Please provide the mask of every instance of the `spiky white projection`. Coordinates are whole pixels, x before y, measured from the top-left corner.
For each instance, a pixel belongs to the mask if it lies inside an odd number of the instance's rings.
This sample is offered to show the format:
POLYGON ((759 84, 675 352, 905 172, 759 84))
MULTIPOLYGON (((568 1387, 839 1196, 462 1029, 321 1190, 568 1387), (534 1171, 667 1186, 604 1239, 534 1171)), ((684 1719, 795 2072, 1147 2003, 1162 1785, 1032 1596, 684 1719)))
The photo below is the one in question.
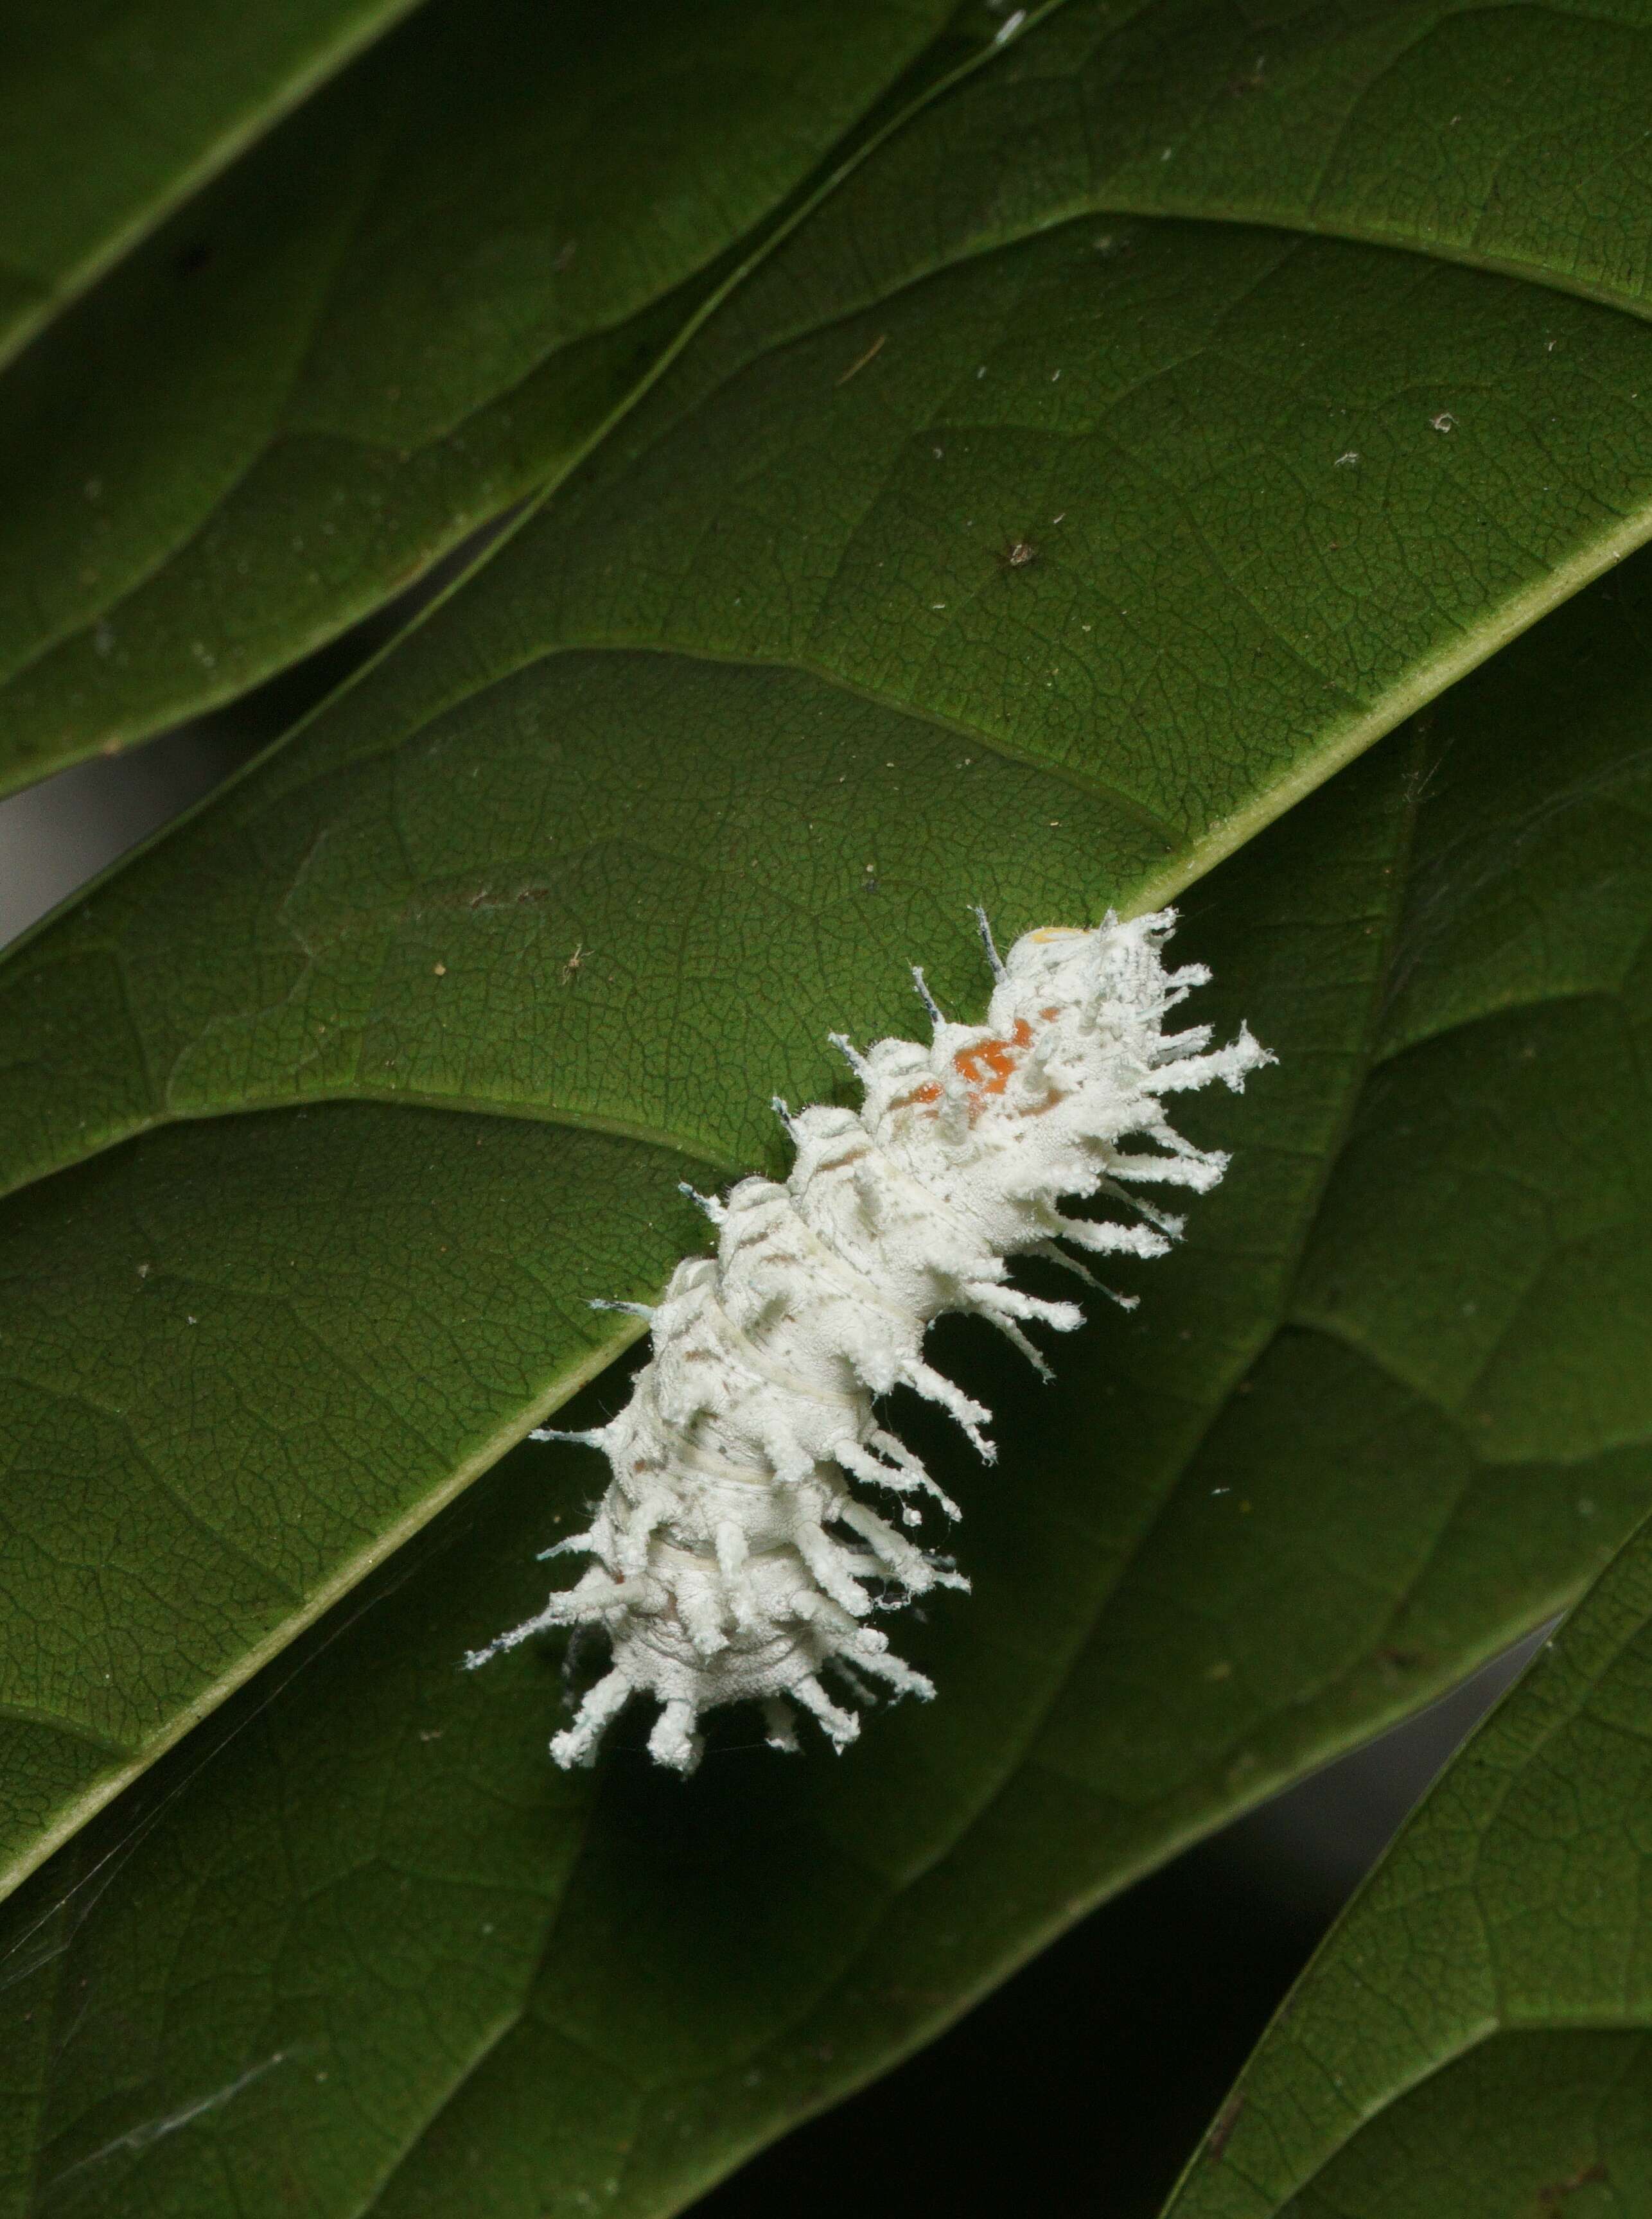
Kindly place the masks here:
POLYGON ((916 974, 935 1022, 929 1044, 885 1039, 863 1056, 838 1039, 865 1091, 860 1110, 815 1106, 786 1116, 797 1155, 786 1184, 750 1177, 705 1206, 720 1231, 717 1256, 681 1262, 650 1317, 652 1354, 622 1413, 588 1434, 535 1433, 599 1447, 613 1476, 587 1531, 559 1545, 594 1559, 577 1584, 467 1662, 475 1666, 549 1628, 595 1625, 607 1635, 612 1660, 550 1752, 563 1767, 591 1762, 607 1725, 635 1694, 661 1705, 648 1744, 656 1761, 687 1774, 699 1763, 700 1714, 725 1703, 760 1702, 772 1746, 794 1749, 793 1700, 811 1713, 839 1750, 856 1737, 860 1720, 827 1692, 823 1671, 864 1699, 867 1681, 928 1699, 933 1685, 895 1656, 869 1616, 935 1588, 969 1585, 947 1559, 917 1546, 854 1491, 873 1489, 895 1499, 906 1528, 920 1525, 922 1499, 959 1514, 916 1457, 878 1420, 876 1399, 904 1384, 945 1409, 990 1462, 989 1412, 923 1360, 927 1327, 949 1311, 981 1315, 1046 1371, 1024 1327, 1078 1327, 1081 1310, 1012 1287, 1006 1259, 1033 1252, 1090 1277, 1064 1249, 1151 1258, 1166 1250, 1181 1221, 1131 1197, 1140 1184, 1208 1190, 1222 1178, 1227 1157, 1190 1146, 1169 1123, 1164 1097, 1220 1080, 1234 1090, 1269 1056, 1243 1026, 1231 1044, 1213 1049, 1208 1026, 1167 1032, 1164 1020, 1209 973, 1198 965, 1168 971, 1160 955, 1176 919, 1171 910, 1093 929, 1031 931, 1001 961, 980 920, 997 979, 984 1024, 947 1022, 916 974), (1130 1209, 1126 1223, 1063 1215, 1059 1203, 1102 1196, 1130 1209))

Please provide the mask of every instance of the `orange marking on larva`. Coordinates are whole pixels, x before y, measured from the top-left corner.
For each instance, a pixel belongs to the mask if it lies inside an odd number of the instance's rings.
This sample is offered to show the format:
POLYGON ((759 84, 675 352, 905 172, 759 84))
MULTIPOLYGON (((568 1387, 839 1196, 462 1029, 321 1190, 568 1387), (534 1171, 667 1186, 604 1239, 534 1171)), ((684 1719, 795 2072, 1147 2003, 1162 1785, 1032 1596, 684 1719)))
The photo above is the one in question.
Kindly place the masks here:
POLYGON ((960 1050, 953 1058, 954 1066, 975 1091, 986 1095, 1003 1094, 1019 1059, 1017 1051, 1024 1051, 1031 1043, 1033 1036, 1030 1022, 1022 1017, 1008 1038, 991 1038, 970 1048, 960 1050), (994 1075, 989 1079, 984 1077, 983 1066, 994 1075))
POLYGON ((896 1099, 891 1105, 892 1110, 899 1110, 913 1105, 932 1103, 940 1098, 942 1091, 938 1081, 929 1080, 922 1084, 905 1095, 896 1099))

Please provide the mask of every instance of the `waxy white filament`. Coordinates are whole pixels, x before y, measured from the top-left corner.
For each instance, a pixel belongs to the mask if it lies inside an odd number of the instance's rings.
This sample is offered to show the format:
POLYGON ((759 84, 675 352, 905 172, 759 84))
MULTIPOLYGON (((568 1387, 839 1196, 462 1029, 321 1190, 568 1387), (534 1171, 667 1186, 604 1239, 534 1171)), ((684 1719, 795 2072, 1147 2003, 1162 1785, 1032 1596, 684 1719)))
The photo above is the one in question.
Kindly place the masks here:
POLYGON ((1208 1026, 1166 1033, 1165 1016, 1209 975, 1201 966, 1167 971, 1159 954, 1175 921, 1170 910, 1128 922, 1027 934, 1001 962, 981 922, 997 979, 984 1025, 951 1024, 936 1010, 929 1044, 885 1039, 862 1056, 840 1041, 865 1090, 860 1110, 816 1106, 786 1117, 797 1157, 785 1184, 751 1177, 706 1208, 720 1231, 717 1255, 680 1263, 651 1317, 652 1354, 624 1410, 600 1430, 570 1437, 601 1448, 614 1476, 587 1531, 560 1545, 595 1559, 579 1582, 468 1662, 474 1666, 550 1627, 598 1625, 609 1638, 612 1662, 550 1750, 562 1766, 591 1762, 606 1726, 635 1693, 662 1706, 648 1745, 658 1762, 688 1773, 700 1757, 699 1715, 717 1706, 753 1699, 763 1704, 771 1744, 796 1747, 791 1698, 811 1712, 840 1750, 860 1725, 826 1691, 823 1670, 864 1697, 866 1678, 927 1699, 932 1684, 895 1656, 868 1613, 939 1587, 968 1586, 947 1560, 918 1547, 856 1494, 857 1485, 892 1495, 909 1529, 924 1497, 958 1515, 919 1460, 878 1420, 874 1401, 903 1383, 945 1408, 989 1460, 988 1412, 922 1359, 926 1328, 944 1312, 979 1313, 1046 1370, 1023 1326, 1078 1327, 1079 1308, 1022 1293, 1008 1284, 1007 1258, 1036 1252, 1089 1277, 1058 1243, 1093 1253, 1162 1254, 1181 1222, 1131 1198, 1140 1183, 1208 1190, 1221 1178, 1227 1159, 1189 1145, 1169 1124, 1163 1097, 1219 1079, 1235 1090, 1269 1056, 1247 1031, 1213 1050, 1208 1026), (1058 1204, 1100 1194, 1132 1207, 1129 1223, 1063 1216, 1058 1204))

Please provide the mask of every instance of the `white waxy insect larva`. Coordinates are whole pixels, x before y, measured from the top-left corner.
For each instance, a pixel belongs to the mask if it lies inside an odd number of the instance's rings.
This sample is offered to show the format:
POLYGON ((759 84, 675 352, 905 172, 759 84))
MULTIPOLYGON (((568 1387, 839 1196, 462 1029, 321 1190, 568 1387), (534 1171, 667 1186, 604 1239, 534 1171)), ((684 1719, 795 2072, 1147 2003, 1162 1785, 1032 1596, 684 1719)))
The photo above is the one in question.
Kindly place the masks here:
POLYGON ((1008 1284, 1007 1258, 1036 1252, 1090 1277, 1058 1243, 1096 1255, 1164 1253, 1182 1221, 1133 1198, 1138 1182, 1208 1190, 1223 1176, 1227 1157, 1192 1147, 1170 1126, 1162 1097, 1219 1080, 1236 1091, 1269 1056, 1247 1031, 1214 1049, 1208 1026, 1167 1034, 1164 1020, 1209 973, 1199 965, 1167 971, 1160 954, 1176 919, 1171 911, 1025 935, 1002 960, 979 917, 996 981, 984 1024, 950 1023, 917 979, 935 1025, 929 1045, 885 1039, 863 1054, 838 1041, 865 1089, 862 1108, 779 1109, 797 1149, 786 1184, 747 1178, 721 1200, 697 1197, 719 1231, 717 1255, 681 1262, 657 1305, 612 1304, 649 1318, 653 1352, 624 1411, 591 1433, 535 1433, 534 1439, 577 1439, 604 1451, 614 1475, 587 1531, 556 1545, 594 1559, 581 1578, 535 1616, 466 1660, 473 1667, 550 1627, 597 1625, 608 1635, 612 1664, 550 1749, 563 1767, 590 1763, 607 1725, 635 1693, 661 1706, 648 1745, 656 1761, 687 1774, 699 1761, 701 1713, 736 1700, 761 1703, 772 1746, 797 1747, 791 1702, 801 1703, 841 1751, 859 1732, 858 1717, 833 1702, 820 1677, 828 1669, 864 1699, 867 1681, 928 1699, 935 1691, 866 1621, 873 1610, 967 1582, 945 1557, 919 1548, 851 1490, 851 1482, 888 1491, 904 1526, 918 1525, 922 1498, 959 1514, 916 1457, 877 1420, 875 1400, 903 1383, 948 1412, 989 1462, 988 1412, 922 1359, 924 1333, 942 1313, 980 1314, 1046 1371, 1024 1327, 1077 1327, 1078 1307, 1025 1294, 1008 1284), (1128 1224, 1064 1217, 1058 1203, 1102 1195, 1134 1210, 1128 1224))

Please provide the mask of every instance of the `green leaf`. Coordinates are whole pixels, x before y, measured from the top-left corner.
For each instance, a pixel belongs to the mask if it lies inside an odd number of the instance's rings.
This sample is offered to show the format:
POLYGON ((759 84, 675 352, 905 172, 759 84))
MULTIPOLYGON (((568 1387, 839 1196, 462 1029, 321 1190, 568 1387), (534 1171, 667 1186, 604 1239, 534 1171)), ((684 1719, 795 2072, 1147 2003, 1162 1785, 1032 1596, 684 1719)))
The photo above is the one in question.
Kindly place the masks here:
MULTIPOLYGON (((877 1718, 851 1756, 777 1761, 725 1713, 703 1772, 685 1787, 647 1764, 635 1721, 594 1781, 556 1775, 543 1747, 561 1712, 554 1651, 459 1673, 463 1650, 536 1607, 546 1583, 532 1553, 568 1527, 599 1475, 574 1450, 519 1451, 19 1891, 3 1930, 19 2022, 12 2105, 0 2117, 18 2209, 221 2210, 430 2219, 488 2204, 502 2219, 601 2205, 627 2216, 668 2212, 753 2146, 892 2060, 1087 1905, 1303 1767, 1404 1712, 1569 1597, 1652 1500, 1652 1389, 1643 1362, 1649 1156, 1648 965, 1651 566, 1607 581, 1439 705, 1433 731, 1399 734, 1225 864, 1193 896, 1178 945, 1217 967, 1201 1013, 1226 1026, 1247 1013, 1282 1059, 1243 1098, 1189 1102, 1195 1136, 1239 1152, 1177 1255, 1136 1272, 1140 1313, 1099 1308, 1045 1389, 964 1327, 941 1357, 998 1408, 1003 1461, 987 1474, 941 1438, 923 1442, 966 1510, 959 1540, 976 1589, 902 1629, 940 1698, 877 1718), (1531 1391, 1581 1345, 1597 1353, 1578 1391, 1531 1391), (1525 1298, 1510 1309, 1507 1250, 1518 1235, 1525 1298)), ((481 1350, 474 1408, 509 1361, 548 1346, 543 1193, 568 1193, 630 1143, 407 1107, 334 1103, 227 1123, 210 1157, 188 1127, 153 1133, 52 1184, 65 1212, 145 1222, 216 1297, 202 1223, 220 1208, 233 1134, 261 1153, 248 1280, 305 1290, 318 1346, 374 1328, 430 1366, 425 1432, 481 1350), (264 1193, 301 1195, 331 1165, 319 1206, 293 1212, 323 1254, 376 1253, 399 1135, 429 1166, 382 1237, 406 1258, 400 1277, 279 1274, 284 1234, 264 1193), (401 1324, 435 1219, 475 1293, 434 1330, 401 1324)), ((210 1400, 213 1315, 203 1306, 189 1377, 158 1337, 155 1371, 208 1443, 262 1441, 303 1380, 271 1366, 261 1410, 245 1369, 233 1429, 210 1400)), ((382 1369, 331 1407, 334 1437, 385 1424, 382 1369)))
POLYGON ((238 7, 211 0, 27 0, 8 10, 5 71, 0 80, 0 358, 3 362, 161 218, 416 3, 413 0, 283 0, 280 7, 238 7))
POLYGON ((1178 2219, 1335 2219, 1380 2211, 1388 2219, 1501 2219, 1518 2212, 1636 2212, 1652 2197, 1652 2135, 1649 2134, 1652 2016, 1643 1933, 1652 1768, 1646 1720, 1652 1685, 1652 1530, 1643 1526, 1432 1791, 1292 1993, 1168 2209, 1178 2219))
POLYGON ((595 466, 276 755, 13 957, 0 977, 0 1043, 15 1068, 18 1116, 0 1141, 0 1182, 34 1178, 158 1122, 339 1095, 527 1112, 649 1134, 731 1166, 769 1146, 768 1097, 829 1085, 833 1023, 893 1024, 915 948, 960 984, 975 975, 967 898, 984 899, 1010 930, 1107 901, 1146 904, 1182 886, 1652 526, 1652 398, 1640 325, 1594 305, 1409 257, 1230 227, 1143 223, 1099 246, 1088 221, 959 264, 761 357, 661 432, 595 466), (576 945, 591 956, 574 994, 561 973, 576 945))
POLYGON ((618 10, 599 0, 435 0, 184 208, 0 385, 0 470, 9 492, 0 551, 0 791, 230 698, 379 606, 456 542, 566 469, 658 365, 788 201, 899 80, 909 100, 977 58, 994 22, 974 0, 949 30, 957 0, 795 0, 781 9, 752 0, 696 9, 657 0, 618 10))
POLYGON ((731 265, 777 235, 769 214, 817 165, 835 165, 942 84, 963 76, 932 115, 897 133, 870 171, 839 180, 827 219, 761 280, 724 333, 730 345, 866 305, 932 268, 1084 215, 1183 214, 1404 246, 1645 311, 1648 171, 1639 118, 1652 95, 1647 29, 1582 10, 1414 4, 1256 27, 1205 1, 1118 9, 1069 0, 967 72, 1024 12, 922 0, 685 10, 660 0, 621 17, 586 0, 558 14, 554 43, 532 0, 432 0, 416 22, 175 226, 0 397, 0 436, 21 571, 0 645, 7 746, 0 779, 11 783, 230 697, 370 610, 468 531, 562 472, 678 340, 731 265))
POLYGON ((346 1114, 227 1124, 173 1134, 160 1155, 111 1157, 29 1196, 0 1233, 0 1355, 7 1377, 6 1638, 0 1729, 8 1858, 33 1862, 370 1569, 632 1337, 593 1318, 588 1297, 654 1286, 693 1235, 693 1215, 675 1186, 686 1166, 670 1153, 500 1119, 453 1131, 448 1120, 346 1114))
MULTIPOLYGON (((778 1161, 769 1098, 819 1099, 841 1082, 827 1034, 908 1028, 907 965, 921 954, 942 998, 968 1007, 982 988, 968 901, 984 901, 1005 933, 1180 887, 1649 527, 1652 426, 1640 324, 1599 304, 1409 255, 1227 225, 1054 223, 991 252, 969 227, 947 231, 968 171, 935 209, 941 243, 871 277, 842 253, 858 219, 830 195, 656 392, 559 499, 295 740, 17 951, 0 970, 0 1047, 14 1109, 0 1150, 20 1224, 74 1205, 61 1174, 125 1139, 176 1122, 168 1179, 198 1177, 196 1227, 258 1170, 247 1111, 345 1102, 385 1109, 384 1161, 423 1147, 415 1110, 483 1112, 624 1141, 643 1193, 778 1161)), ((19 1619, 65 1631, 7 1659, 4 1694, 21 1750, 0 1788, 8 1871, 32 1864, 522 1432, 593 1358, 589 1334, 529 1336, 529 1361, 426 1426, 420 1454, 390 1458, 376 1436, 324 1419, 290 1476, 250 1484, 229 1418, 178 1424, 179 1350, 138 1333, 134 1240, 115 1201, 84 1216, 40 1306, 34 1246, 13 1283, 30 1393, 86 1401, 82 1361, 134 1383, 110 1408, 121 1424, 156 1390, 154 1430, 133 1452, 201 1531, 201 1554, 165 1582, 171 1653, 158 1668, 142 1555, 128 1581, 84 1580, 66 1615, 53 1551, 21 1544, 9 1587, 19 1619), (65 1695, 64 1641, 106 1660, 109 1713, 65 1695)), ((113 1532, 134 1480, 89 1434, 64 1470, 47 1454, 23 1523, 50 1522, 71 1470, 86 1521, 113 1532)), ((235 1399, 269 1393, 283 1436, 291 1366, 249 1309, 213 1327, 235 1399)), ((683 1235, 681 1213, 631 1248, 590 1228, 566 1237, 632 1288, 655 1283, 683 1235)), ((943 100, 854 173, 856 193, 908 187, 913 145, 949 136, 943 100)), ((411 1323, 448 1297, 420 1269, 406 1283, 397 1418, 413 1408, 425 1358, 411 1323)), ((618 1171, 568 1203, 600 1212, 618 1171)), ((1009 53, 1034 84, 1038 33, 1009 53)))

